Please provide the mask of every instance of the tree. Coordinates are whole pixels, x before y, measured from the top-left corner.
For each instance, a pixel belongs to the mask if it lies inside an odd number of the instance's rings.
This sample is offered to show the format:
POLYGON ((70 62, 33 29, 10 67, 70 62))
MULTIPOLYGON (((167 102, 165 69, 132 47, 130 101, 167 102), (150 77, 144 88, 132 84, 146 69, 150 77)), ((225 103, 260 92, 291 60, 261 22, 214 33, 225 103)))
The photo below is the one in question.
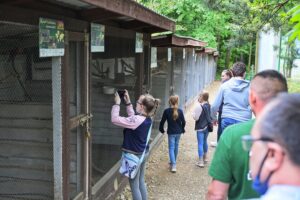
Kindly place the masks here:
MULTIPOLYGON (((256 33, 267 23, 276 30, 280 30, 285 33, 291 30, 291 25, 286 22, 289 20, 288 10, 295 6, 298 0, 139 0, 137 1, 152 9, 175 20, 176 22, 176 34, 184 36, 188 36, 208 42, 208 46, 217 48, 220 53, 218 61, 218 67, 225 68, 229 68, 234 61, 241 60, 249 65, 253 64, 256 39, 256 33)), ((296 23, 294 27, 294 35, 299 35, 300 5, 290 12, 293 13, 292 21, 296 23)))
POLYGON ((296 6, 289 11, 288 14, 289 15, 291 16, 290 23, 294 25, 292 29, 291 35, 289 39, 290 42, 295 40, 297 38, 299 41, 300 39, 300 5, 298 5, 296 6))

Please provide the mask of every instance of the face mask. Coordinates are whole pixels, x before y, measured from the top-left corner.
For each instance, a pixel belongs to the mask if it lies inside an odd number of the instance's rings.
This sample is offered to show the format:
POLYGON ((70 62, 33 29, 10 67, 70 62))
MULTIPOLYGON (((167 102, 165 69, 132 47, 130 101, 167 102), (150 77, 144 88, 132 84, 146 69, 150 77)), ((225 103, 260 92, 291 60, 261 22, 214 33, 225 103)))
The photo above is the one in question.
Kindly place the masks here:
POLYGON ((262 182, 260 181, 260 177, 262 169, 263 166, 268 154, 268 151, 267 153, 263 160, 261 164, 257 175, 253 181, 252 183, 252 187, 259 195, 263 195, 267 192, 268 188, 268 183, 271 176, 273 172, 269 174, 269 175, 266 180, 262 182))

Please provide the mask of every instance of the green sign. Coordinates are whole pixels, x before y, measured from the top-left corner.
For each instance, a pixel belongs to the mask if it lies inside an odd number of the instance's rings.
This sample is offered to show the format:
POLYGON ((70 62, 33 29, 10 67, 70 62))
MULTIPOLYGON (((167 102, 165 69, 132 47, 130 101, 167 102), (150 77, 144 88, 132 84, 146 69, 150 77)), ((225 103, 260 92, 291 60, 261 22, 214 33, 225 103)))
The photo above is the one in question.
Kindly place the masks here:
POLYGON ((64 56, 64 22, 60 20, 55 20, 43 18, 39 18, 39 57, 43 57, 64 56))
POLYGON ((105 26, 103 25, 92 23, 91 24, 91 52, 104 52, 104 42, 105 30, 105 26))

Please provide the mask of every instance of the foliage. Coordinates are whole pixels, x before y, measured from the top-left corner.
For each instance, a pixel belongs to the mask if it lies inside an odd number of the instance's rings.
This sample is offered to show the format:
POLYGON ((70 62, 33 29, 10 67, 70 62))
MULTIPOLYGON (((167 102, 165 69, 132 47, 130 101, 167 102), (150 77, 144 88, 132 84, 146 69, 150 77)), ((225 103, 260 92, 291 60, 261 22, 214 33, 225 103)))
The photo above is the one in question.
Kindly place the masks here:
POLYGON ((294 80, 288 79, 288 83, 289 93, 300 93, 300 86, 299 88, 300 84, 300 80, 294 80))
POLYGON ((293 36, 300 34, 300 5, 296 6, 299 0, 139 0, 137 1, 152 9, 175 20, 177 25, 176 30, 176 34, 188 36, 208 42, 208 46, 216 47, 220 53, 218 61, 218 67, 227 68, 234 62, 239 60, 247 63, 249 67, 254 64, 256 36, 258 31, 267 24, 276 30, 280 30, 285 34, 291 30, 291 24, 288 23, 289 19, 294 23, 293 36), (294 7, 295 8, 288 13, 289 10, 294 7), (293 17, 290 19, 291 14, 293 17))
POLYGON ((291 34, 290 38, 289 39, 290 42, 295 40, 297 37, 299 41, 300 39, 300 5, 297 5, 288 12, 288 15, 292 16, 290 20, 291 24, 294 24, 291 34))
POLYGON ((155 10, 160 13, 175 20, 176 22, 176 34, 184 36, 189 36, 201 40, 208 42, 208 46, 216 48, 217 46, 217 37, 224 37, 229 35, 231 27, 229 23, 227 23, 228 19, 228 15, 223 13, 218 12, 210 9, 203 3, 198 0, 180 0, 182 1, 174 0, 140 0, 139 2, 150 8, 155 10))

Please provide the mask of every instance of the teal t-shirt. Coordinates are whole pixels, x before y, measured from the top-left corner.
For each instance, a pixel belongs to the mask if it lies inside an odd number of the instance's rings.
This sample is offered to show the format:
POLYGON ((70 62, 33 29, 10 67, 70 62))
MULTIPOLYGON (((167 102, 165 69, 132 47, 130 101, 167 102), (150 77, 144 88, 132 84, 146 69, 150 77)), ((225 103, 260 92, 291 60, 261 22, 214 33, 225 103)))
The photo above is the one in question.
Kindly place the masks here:
POLYGON ((252 127, 254 123, 254 119, 249 121, 235 124, 226 128, 221 137, 219 141, 212 161, 209 170, 209 175, 215 179, 224 183, 230 184, 228 193, 228 197, 230 200, 239 199, 255 198, 259 197, 257 193, 252 189, 251 185, 252 181, 248 180, 249 164, 249 152, 244 151, 242 147, 241 136, 250 134, 252 127))

